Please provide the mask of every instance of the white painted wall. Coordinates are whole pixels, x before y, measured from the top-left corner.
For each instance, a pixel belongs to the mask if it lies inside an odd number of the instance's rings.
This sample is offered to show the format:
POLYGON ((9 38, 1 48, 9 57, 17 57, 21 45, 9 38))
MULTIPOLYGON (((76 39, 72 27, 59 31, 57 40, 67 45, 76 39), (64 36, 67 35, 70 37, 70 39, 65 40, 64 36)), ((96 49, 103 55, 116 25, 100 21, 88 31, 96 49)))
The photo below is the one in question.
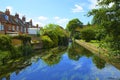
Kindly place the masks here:
POLYGON ((38 29, 36 28, 28 28, 28 34, 37 34, 37 31, 39 31, 39 27, 38 29))

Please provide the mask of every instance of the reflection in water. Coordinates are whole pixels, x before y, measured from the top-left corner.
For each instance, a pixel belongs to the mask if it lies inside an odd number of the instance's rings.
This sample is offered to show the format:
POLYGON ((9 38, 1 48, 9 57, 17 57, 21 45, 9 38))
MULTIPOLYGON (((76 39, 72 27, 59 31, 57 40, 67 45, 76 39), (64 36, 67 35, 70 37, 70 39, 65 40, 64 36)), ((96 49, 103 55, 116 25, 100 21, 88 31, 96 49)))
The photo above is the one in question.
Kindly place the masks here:
POLYGON ((80 46, 75 43, 73 44, 71 44, 68 50, 68 54, 69 58, 77 61, 77 59, 78 61, 80 57, 84 56, 88 57, 92 56, 92 53, 84 48, 80 46))
POLYGON ((93 61, 97 68, 101 69, 105 67, 106 62, 98 57, 97 56, 93 56, 93 61))
POLYGON ((101 69, 105 67, 105 64, 106 62, 98 57, 94 55, 89 51, 82 47, 77 44, 74 43, 73 45, 72 43, 68 50, 68 54, 69 58, 77 61, 81 58, 80 57, 84 56, 88 57, 88 58, 92 56, 93 59, 92 59, 97 68, 101 69))
POLYGON ((63 48, 59 48, 56 50, 46 51, 45 54, 47 55, 42 56, 42 59, 46 64, 50 65, 48 66, 54 65, 60 62, 62 54, 66 51, 66 48, 64 49, 65 48, 61 49, 63 48), (61 51, 62 50, 64 51, 61 51))
POLYGON ((94 55, 90 52, 84 48, 74 43, 75 44, 70 44, 68 50, 67 50, 64 48, 57 48, 43 52, 37 52, 40 53, 31 57, 26 58, 22 58, 15 63, 15 62, 9 65, 0 66, 0 78, 3 80, 101 80, 120 79, 120 71, 111 65, 107 63, 107 66, 105 61, 94 55), (1 78, 4 77, 6 78, 1 78))

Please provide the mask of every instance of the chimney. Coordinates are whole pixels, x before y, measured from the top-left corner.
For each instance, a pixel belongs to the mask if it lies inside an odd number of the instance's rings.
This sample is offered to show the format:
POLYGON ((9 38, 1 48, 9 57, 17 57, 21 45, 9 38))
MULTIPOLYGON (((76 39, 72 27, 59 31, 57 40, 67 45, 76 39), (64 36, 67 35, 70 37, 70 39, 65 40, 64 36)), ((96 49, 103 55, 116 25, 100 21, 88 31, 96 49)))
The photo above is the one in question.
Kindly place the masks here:
POLYGON ((32 18, 30 21, 31 27, 32 25, 32 18))
POLYGON ((23 16, 22 19, 23 22, 27 21, 26 20, 25 16, 23 16))
POLYGON ((38 28, 38 26, 40 25, 36 24, 36 28, 38 28))
POLYGON ((5 14, 9 16, 10 14, 10 13, 9 9, 6 9, 5 14))
POLYGON ((19 18, 19 14, 17 12, 15 15, 16 18, 19 18))

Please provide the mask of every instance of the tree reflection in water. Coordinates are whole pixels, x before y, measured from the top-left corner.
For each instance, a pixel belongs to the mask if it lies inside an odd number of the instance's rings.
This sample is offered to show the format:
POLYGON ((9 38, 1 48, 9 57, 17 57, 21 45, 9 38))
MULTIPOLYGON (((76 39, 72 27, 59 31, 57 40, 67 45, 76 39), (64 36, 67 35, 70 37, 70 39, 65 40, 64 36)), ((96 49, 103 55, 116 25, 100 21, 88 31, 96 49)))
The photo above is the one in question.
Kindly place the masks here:
MULTIPOLYGON (((61 59, 62 61, 61 57, 62 58, 64 53, 68 53, 64 55, 69 55, 65 57, 69 58, 67 59, 69 60, 71 59, 76 61, 80 61, 80 57, 82 59, 83 56, 89 58, 90 58, 90 61, 92 58, 92 64, 93 62, 98 69, 102 69, 104 68, 106 63, 105 61, 101 59, 97 56, 93 54, 89 51, 75 43, 73 43, 69 45, 68 49, 64 47, 56 48, 50 49, 52 50, 47 50, 40 52, 37 53, 39 54, 32 55, 29 57, 24 57, 15 61, 14 62, 14 63, 4 65, 0 65, 0 80, 2 80, 4 76, 6 79, 4 80, 10 80, 10 75, 14 73, 15 75, 19 74, 20 71, 30 65, 31 65, 32 61, 33 62, 37 63, 40 59, 45 62, 48 66, 47 67, 55 65, 59 63, 60 63, 61 59)), ((85 64, 86 66, 88 65, 86 64, 85 64)))
POLYGON ((67 48, 59 48, 57 49, 56 49, 45 52, 46 55, 43 56, 42 59, 47 65, 51 66, 56 64, 60 62, 61 58, 61 57, 63 54, 63 52, 64 54, 67 48))
POLYGON ((105 67, 106 62, 98 57, 99 56, 94 55, 89 51, 75 43, 72 43, 69 48, 68 51, 68 55, 70 59, 77 61, 81 58, 79 57, 85 56, 89 58, 90 57, 92 57, 92 59, 94 63, 98 69, 101 69, 105 67))

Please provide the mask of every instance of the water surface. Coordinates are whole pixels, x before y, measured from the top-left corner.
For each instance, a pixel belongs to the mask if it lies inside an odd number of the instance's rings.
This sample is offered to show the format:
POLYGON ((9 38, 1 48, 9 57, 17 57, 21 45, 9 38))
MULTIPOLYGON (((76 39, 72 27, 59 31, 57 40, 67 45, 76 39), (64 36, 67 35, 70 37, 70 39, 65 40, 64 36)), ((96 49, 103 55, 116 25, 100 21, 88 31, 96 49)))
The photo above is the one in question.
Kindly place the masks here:
POLYGON ((6 80, 6 78, 10 80, 120 80, 120 70, 115 67, 102 59, 101 59, 97 56, 93 55, 92 53, 85 49, 79 46, 74 44, 69 46, 68 50, 62 52, 62 51, 58 53, 58 51, 48 51, 42 56, 37 55, 29 59, 28 62, 31 62, 31 65, 29 65, 21 70, 12 72, 8 77, 9 78, 5 77, 1 79, 4 80, 6 80))

